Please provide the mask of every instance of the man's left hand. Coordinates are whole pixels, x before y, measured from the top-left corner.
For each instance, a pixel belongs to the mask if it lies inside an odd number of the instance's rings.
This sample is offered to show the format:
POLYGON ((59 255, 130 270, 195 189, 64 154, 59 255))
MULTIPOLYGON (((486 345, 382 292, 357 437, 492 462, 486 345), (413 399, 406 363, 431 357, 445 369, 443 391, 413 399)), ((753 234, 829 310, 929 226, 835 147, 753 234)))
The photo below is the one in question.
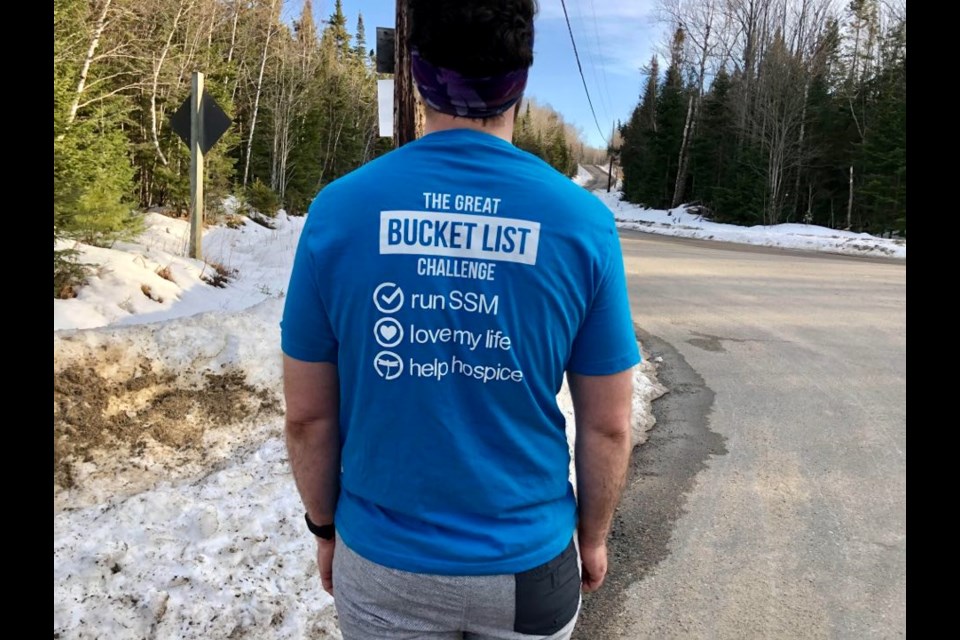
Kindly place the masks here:
POLYGON ((322 586, 325 591, 332 596, 334 595, 333 588, 333 561, 336 543, 336 539, 324 540, 321 538, 316 538, 317 542, 317 562, 319 569, 322 586))

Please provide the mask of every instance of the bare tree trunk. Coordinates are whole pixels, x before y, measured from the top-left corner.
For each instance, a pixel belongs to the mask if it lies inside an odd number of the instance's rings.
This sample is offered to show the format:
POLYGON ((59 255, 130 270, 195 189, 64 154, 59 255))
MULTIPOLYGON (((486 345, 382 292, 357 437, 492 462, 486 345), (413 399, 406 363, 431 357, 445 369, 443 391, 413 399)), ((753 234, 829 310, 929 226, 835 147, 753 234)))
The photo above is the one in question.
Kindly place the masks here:
POLYGON ((772 183, 773 189, 771 194, 772 212, 772 220, 773 224, 779 224, 781 221, 785 197, 784 196, 784 184, 786 168, 786 136, 785 131, 781 136, 775 149, 774 160, 774 170, 772 174, 772 183))
POLYGON ((363 164, 367 163, 371 158, 372 149, 376 134, 372 129, 368 128, 368 132, 366 136, 362 161, 363 164))
POLYGON ((276 139, 275 144, 276 183, 273 187, 282 199, 285 194, 288 177, 288 163, 291 147, 290 142, 292 125, 295 120, 295 113, 297 109, 296 96, 298 92, 296 86, 290 86, 289 93, 285 91, 281 93, 281 104, 278 110, 278 124, 275 135, 276 139))
POLYGON ((288 155, 288 128, 283 134, 280 143, 280 150, 279 177, 277 189, 277 192, 282 201, 285 194, 286 182, 286 175, 288 155))
POLYGON ((710 40, 713 29, 713 21, 715 17, 714 6, 711 2, 704 7, 706 14, 702 42, 696 43, 696 36, 688 31, 688 36, 700 49, 700 56, 698 72, 698 80, 696 93, 690 98, 678 161, 678 173, 671 208, 679 206, 685 195, 686 177, 692 140, 696 127, 701 102, 703 94, 707 60, 712 50, 710 40))
MULTIPOLYGON (((184 54, 180 59, 180 67, 176 79, 176 83, 172 92, 174 94, 178 93, 180 88, 187 80, 192 78, 192 70, 197 68, 197 64, 193 61, 197 58, 197 53, 201 48, 202 40, 204 39, 203 24, 203 15, 197 21, 196 32, 191 38, 190 31, 191 24, 186 22, 183 43, 184 54)), ((215 16, 211 16, 211 33, 212 31, 212 26, 215 16)))
POLYGON ((96 25, 92 39, 83 64, 81 70, 75 97, 71 104, 66 125, 68 127, 74 122, 78 110, 81 97, 84 91, 89 70, 99 44, 100 39, 107 24, 107 13, 113 0, 105 0, 104 4, 96 25))
POLYGON ((326 146, 323 158, 323 162, 316 186, 315 187, 315 191, 319 191, 323 183, 323 180, 330 162, 330 148, 333 137, 332 127, 333 125, 333 113, 328 113, 327 125, 326 146))
POLYGON ((741 151, 748 135, 755 135, 756 131, 748 127, 751 110, 756 102, 756 81, 759 74, 757 69, 759 57, 758 52, 760 4, 769 0, 731 0, 734 16, 744 33, 743 68, 743 80, 738 109, 738 133, 737 148, 741 151))
POLYGON ((274 119, 271 164, 271 170, 270 185, 272 190, 276 191, 278 183, 278 154, 280 131, 282 124, 282 118, 280 112, 282 100, 282 85, 281 92, 277 95, 274 108, 274 119))
POLYGON ((164 166, 169 164, 161 149, 158 137, 157 98, 157 94, 161 70, 181 18, 185 10, 183 1, 181 0, 179 7, 163 49, 159 58, 154 64, 152 79, 150 102, 151 128, 151 135, 154 146, 158 156, 164 166))
POLYGON ((851 222, 852 214, 853 195, 854 173, 854 167, 851 165, 849 169, 849 195, 848 200, 847 223, 846 229, 850 230, 852 226, 852 220, 851 222))
POLYGON ((343 128, 344 122, 342 118, 339 123, 334 141, 331 157, 335 158, 339 144, 340 139, 343 128))
MULTIPOLYGON (((677 207, 684 199, 690 152, 695 131, 701 98, 703 94, 707 61, 714 48, 711 39, 718 10, 716 0, 701 0, 697 3, 689 4, 674 3, 669 0, 664 0, 664 7, 671 23, 682 27, 686 41, 692 44, 697 54, 698 64, 694 71, 697 75, 695 90, 690 92, 681 141, 677 159, 677 171, 672 192, 666 191, 672 208, 677 207)), ((671 59, 671 65, 675 62, 683 66, 679 58, 675 61, 671 59)), ((685 60, 689 57, 684 55, 681 59, 685 60)))
POLYGON ((795 33, 795 37, 792 41, 791 53, 799 57, 804 50, 805 46, 804 40, 807 18, 808 4, 809 0, 802 0, 800 13, 798 27, 795 33))
POLYGON ((671 202, 671 209, 679 206, 681 198, 683 199, 688 155, 688 149, 692 126, 694 108, 695 96, 691 95, 688 102, 688 106, 683 133, 682 141, 679 153, 677 174, 673 196, 671 202))
POLYGON ((242 76, 245 75, 246 70, 244 65, 243 60, 238 60, 237 71, 235 75, 235 79, 232 91, 231 92, 231 100, 235 105, 236 101, 236 98, 239 88, 242 76))
POLYGON ((282 201, 285 197, 287 183, 288 181, 288 162, 291 149, 290 138, 291 123, 294 118, 292 103, 285 114, 284 122, 285 122, 280 142, 280 166, 278 192, 282 201))
POLYGON ((269 44, 273 28, 273 22, 277 0, 272 0, 267 32, 261 62, 250 126, 242 184, 245 188, 248 182, 249 174, 250 161, 252 153, 252 147, 254 136, 265 67, 268 55, 269 44))
MULTIPOLYGON (((756 109, 762 100, 762 88, 767 72, 766 47, 769 42, 769 0, 762 0, 763 4, 761 13, 760 34, 756 42, 756 48, 755 55, 757 71, 756 74, 756 84, 757 90, 754 95, 755 102, 752 108, 756 109)), ((764 121, 764 128, 761 135, 765 135, 767 121, 765 116, 764 121)), ((756 130, 754 130, 752 135, 756 135, 756 130)))
POLYGON ((216 23, 216 14, 215 10, 211 10, 210 21, 208 30, 207 35, 207 52, 212 51, 212 37, 216 23))
POLYGON ((797 152, 799 161, 798 164, 795 184, 793 212, 794 217, 797 217, 798 203, 802 170, 803 164, 803 150, 805 139, 805 129, 807 109, 807 105, 811 80, 811 76, 808 74, 804 84, 803 103, 801 114, 800 129, 797 152))
POLYGON ((240 14, 241 0, 235 0, 234 3, 235 8, 232 25, 230 45, 227 58, 227 63, 231 64, 235 47, 238 19, 240 14))
POLYGON ((286 100, 286 58, 284 44, 281 40, 278 49, 278 58, 275 73, 276 80, 271 109, 273 123, 272 150, 270 158, 270 188, 276 192, 280 181, 280 163, 279 159, 281 134, 284 124, 286 100))
POLYGON ((851 77, 850 75, 851 85, 858 81, 860 76, 859 69, 859 50, 861 26, 859 19, 857 16, 855 31, 855 39, 851 69, 851 77))

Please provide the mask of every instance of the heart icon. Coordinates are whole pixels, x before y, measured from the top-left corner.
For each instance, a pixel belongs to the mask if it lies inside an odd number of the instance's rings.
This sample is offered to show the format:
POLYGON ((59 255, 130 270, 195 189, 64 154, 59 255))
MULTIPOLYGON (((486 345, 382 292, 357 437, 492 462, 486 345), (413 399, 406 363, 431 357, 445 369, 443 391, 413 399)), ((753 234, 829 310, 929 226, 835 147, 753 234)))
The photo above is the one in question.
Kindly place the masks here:
POLYGON ((403 339, 403 331, 402 327, 398 321, 392 318, 382 318, 374 325, 374 336, 377 342, 382 346, 390 348, 399 344, 403 339))
POLYGON ((398 330, 396 326, 390 325, 386 325, 381 327, 380 331, 381 335, 385 340, 390 341, 396 336, 398 330))

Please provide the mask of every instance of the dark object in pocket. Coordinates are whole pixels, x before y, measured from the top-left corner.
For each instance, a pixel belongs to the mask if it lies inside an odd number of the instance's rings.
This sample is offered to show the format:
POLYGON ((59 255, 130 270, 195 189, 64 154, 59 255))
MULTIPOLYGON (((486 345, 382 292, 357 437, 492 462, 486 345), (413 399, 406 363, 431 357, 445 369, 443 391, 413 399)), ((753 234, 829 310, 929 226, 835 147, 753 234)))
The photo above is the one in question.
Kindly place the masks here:
POLYGON ((572 539, 570 544, 560 555, 544 564, 524 572, 515 574, 515 632, 534 635, 551 635, 563 628, 575 615, 579 606, 581 581, 576 550, 572 539))

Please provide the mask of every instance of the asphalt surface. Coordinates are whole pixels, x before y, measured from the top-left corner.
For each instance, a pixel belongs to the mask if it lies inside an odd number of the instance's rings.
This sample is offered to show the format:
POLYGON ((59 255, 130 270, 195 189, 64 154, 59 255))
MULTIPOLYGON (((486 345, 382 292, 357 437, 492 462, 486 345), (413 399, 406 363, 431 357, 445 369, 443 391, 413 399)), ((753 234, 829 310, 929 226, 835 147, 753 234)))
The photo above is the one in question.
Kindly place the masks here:
POLYGON ((647 350, 664 359, 658 376, 672 391, 654 405, 658 420, 647 443, 634 454, 629 483, 617 515, 611 540, 611 573, 600 592, 586 596, 575 638, 901 638, 906 633, 906 290, 905 263, 663 238, 636 232, 621 233, 634 321, 647 350))

